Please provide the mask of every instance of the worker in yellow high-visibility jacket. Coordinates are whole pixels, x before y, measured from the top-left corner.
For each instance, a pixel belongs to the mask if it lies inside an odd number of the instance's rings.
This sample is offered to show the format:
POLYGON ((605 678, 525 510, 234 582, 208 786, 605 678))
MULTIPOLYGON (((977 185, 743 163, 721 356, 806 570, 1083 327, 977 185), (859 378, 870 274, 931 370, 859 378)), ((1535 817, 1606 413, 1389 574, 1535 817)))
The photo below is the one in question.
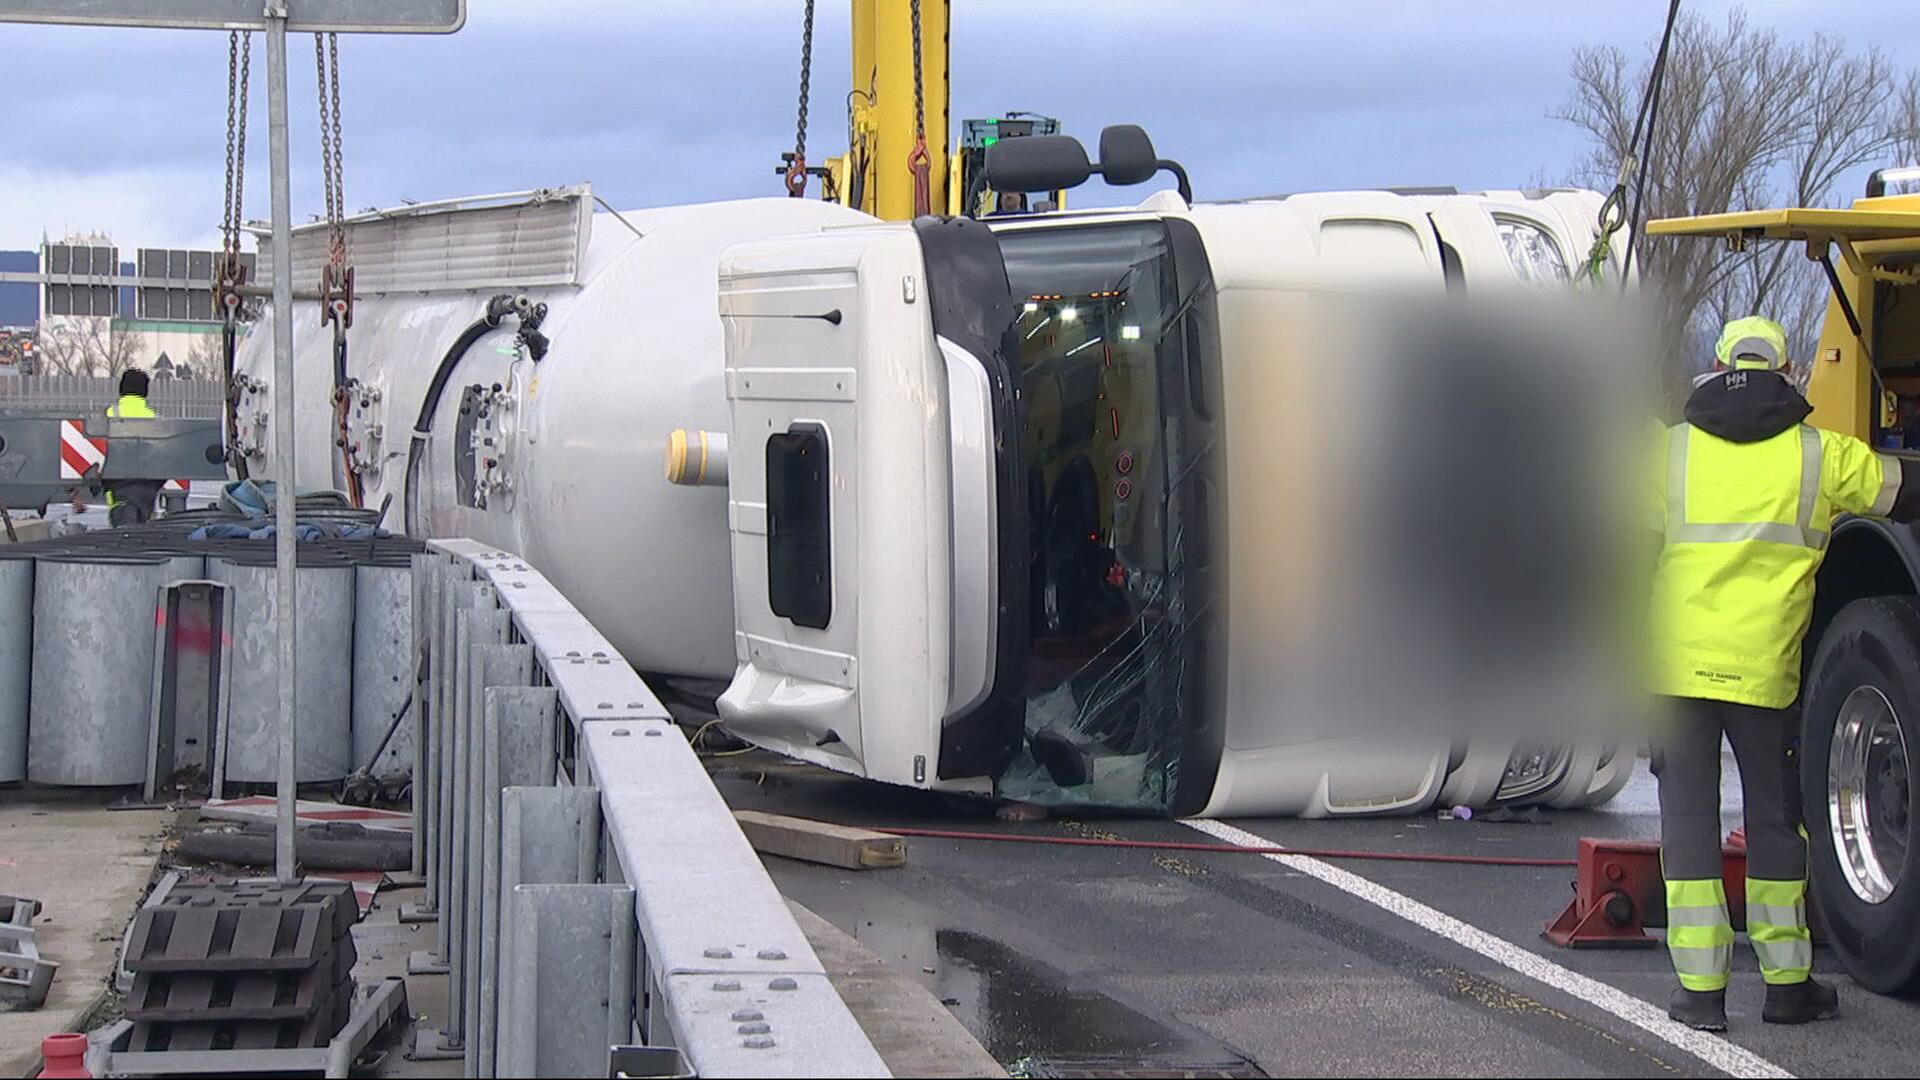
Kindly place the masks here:
MULTIPOLYGON (((126 479, 107 482, 105 488, 110 524, 115 527, 146 522, 152 517, 156 500, 164 485, 164 480, 126 479)), ((147 401, 150 385, 149 375, 141 369, 133 368, 122 373, 119 382, 119 399, 105 410, 109 418, 151 419, 157 416, 147 401)), ((84 490, 76 488, 71 499, 76 510, 85 509, 84 490)))
POLYGON ((1717 346, 1715 369, 1698 380, 1686 404, 1686 421, 1663 431, 1649 508, 1664 534, 1652 592, 1652 686, 1665 706, 1653 739, 1660 802, 1670 955, 1680 983, 1668 1010, 1671 1018, 1703 1030, 1726 1030, 1725 998, 1734 940, 1723 883, 1719 808, 1721 739, 1730 741, 1741 773, 1747 842, 1746 927, 1767 987, 1762 1017, 1769 1023, 1802 1023, 1838 1015, 1837 992, 1810 977, 1811 945, 1806 918, 1806 839, 1787 802, 1803 639, 1810 623, 1816 577, 1834 519, 1841 513, 1920 519, 1920 461, 1906 465, 1855 438, 1804 424, 1812 408, 1786 378, 1787 347, 1783 328, 1768 319, 1751 317, 1728 322, 1717 346))

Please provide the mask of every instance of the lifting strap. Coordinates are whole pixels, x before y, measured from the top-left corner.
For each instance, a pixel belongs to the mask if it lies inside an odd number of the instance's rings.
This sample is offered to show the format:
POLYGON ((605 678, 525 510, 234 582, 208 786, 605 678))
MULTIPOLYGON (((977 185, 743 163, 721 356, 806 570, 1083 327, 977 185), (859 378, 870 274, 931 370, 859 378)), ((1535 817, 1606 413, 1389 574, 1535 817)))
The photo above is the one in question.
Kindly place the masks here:
POLYGON ((1585 276, 1595 286, 1601 285, 1605 265, 1611 256, 1613 235, 1631 222, 1632 227, 1622 265, 1620 285, 1624 293, 1643 219, 1646 176, 1652 161, 1659 101, 1672 40, 1682 0, 1671 0, 1661 39, 1640 104, 1634 127, 1620 164, 1615 183, 1598 214, 1598 234, 1587 258, 1585 276), (1628 203, 1628 183, 1634 184, 1631 208, 1628 203))

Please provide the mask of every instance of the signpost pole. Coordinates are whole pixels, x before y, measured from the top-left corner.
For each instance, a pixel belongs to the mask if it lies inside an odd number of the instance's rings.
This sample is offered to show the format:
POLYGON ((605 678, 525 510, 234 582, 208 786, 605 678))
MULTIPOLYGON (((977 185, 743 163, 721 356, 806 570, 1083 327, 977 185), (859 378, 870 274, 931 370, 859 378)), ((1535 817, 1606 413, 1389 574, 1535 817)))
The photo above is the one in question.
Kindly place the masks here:
POLYGON ((276 879, 287 884, 297 880, 295 853, 296 797, 296 636, 295 437, 290 184, 287 88, 287 9, 284 0, 269 0, 265 7, 268 74, 271 194, 274 409, 273 417, 276 525, 276 605, 279 749, 277 781, 276 879))

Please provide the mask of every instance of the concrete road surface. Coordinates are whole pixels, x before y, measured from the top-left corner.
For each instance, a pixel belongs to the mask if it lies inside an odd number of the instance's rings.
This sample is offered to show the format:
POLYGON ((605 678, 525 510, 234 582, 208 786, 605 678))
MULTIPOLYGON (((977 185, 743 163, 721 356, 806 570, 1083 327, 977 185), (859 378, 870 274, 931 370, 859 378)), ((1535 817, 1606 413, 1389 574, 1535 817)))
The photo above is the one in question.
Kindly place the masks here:
POLYGON ((86 789, 26 788, 0 789, 0 893, 40 899, 43 911, 34 921, 35 943, 42 956, 61 963, 44 1006, 32 1012, 0 1012, 0 1076, 23 1076, 38 1065, 40 1040, 46 1034, 73 1030, 107 988, 107 980, 116 963, 123 932, 150 879, 171 812, 104 809, 109 796, 86 789))
MULTIPOLYGON (((1014 1075, 1092 1075, 1128 1069, 1215 1075, 1504 1075, 1508 1076, 1911 1075, 1920 1053, 1920 1005, 1871 995, 1840 974, 1830 953, 1816 952, 1816 972, 1841 987, 1844 1014, 1839 1020, 1796 1029, 1761 1024, 1762 986, 1749 948, 1739 945, 1730 997, 1731 1039, 1689 1032, 1663 1018, 1672 978, 1663 950, 1575 951, 1551 947, 1538 934, 1569 898, 1573 870, 1337 860, 913 839, 906 868, 855 873, 769 858, 777 883, 793 897, 925 982, 1014 1075)), ((1571 857, 1580 835, 1657 838, 1653 781, 1644 771, 1603 811, 1559 814, 1539 825, 1406 818, 1327 822, 1260 819, 1217 824, 1110 818, 1007 824, 933 797, 820 773, 756 756, 729 759, 717 779, 733 805, 850 823, 1012 832, 1041 837, 1097 837, 1393 851, 1571 857)), ((1727 762, 1727 827, 1738 825, 1738 794, 1727 762)))

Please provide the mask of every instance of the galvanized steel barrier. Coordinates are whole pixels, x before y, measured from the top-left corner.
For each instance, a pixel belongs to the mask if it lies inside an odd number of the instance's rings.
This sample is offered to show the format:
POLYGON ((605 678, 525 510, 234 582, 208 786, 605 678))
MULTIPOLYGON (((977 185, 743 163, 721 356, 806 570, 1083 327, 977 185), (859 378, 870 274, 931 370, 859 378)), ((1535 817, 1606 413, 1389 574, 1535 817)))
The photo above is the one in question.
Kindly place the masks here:
MULTIPOLYGON (((236 524, 239 516, 208 510, 163 516, 144 525, 0 546, 0 783, 142 787, 149 798, 165 793, 181 768, 205 770, 215 797, 224 797, 230 784, 272 782, 276 760, 272 539, 191 537, 203 526, 236 524)), ((411 771, 411 732, 404 731, 373 757, 412 692, 410 560, 424 545, 409 538, 342 534, 372 526, 379 511, 345 508, 330 500, 302 500, 301 521, 335 528, 334 535, 298 544, 296 578, 299 601, 298 769, 301 781, 337 781, 370 764, 372 777, 397 788, 411 771)))
POLYGON ((413 959, 416 969, 448 968, 453 1007, 442 1030, 422 1032, 415 1055, 461 1056, 468 1076, 608 1075, 610 1048, 623 1044, 677 1047, 699 1076, 887 1076, 887 1068, 841 998, 684 736, 657 699, 606 640, 545 578, 516 556, 468 540, 441 540, 413 560, 416 869, 426 877, 426 899, 408 917, 438 919, 437 948, 413 959))

